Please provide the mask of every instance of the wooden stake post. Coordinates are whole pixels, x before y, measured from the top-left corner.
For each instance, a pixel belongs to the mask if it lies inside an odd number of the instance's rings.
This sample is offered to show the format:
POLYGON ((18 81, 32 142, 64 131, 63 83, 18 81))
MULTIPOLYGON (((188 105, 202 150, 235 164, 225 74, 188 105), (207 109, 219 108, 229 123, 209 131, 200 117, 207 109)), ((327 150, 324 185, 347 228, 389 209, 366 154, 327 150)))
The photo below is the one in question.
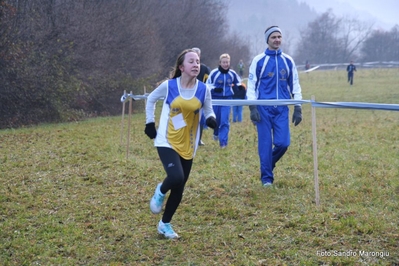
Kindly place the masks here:
MULTIPOLYGON (((122 106, 122 112, 121 127, 121 131, 120 144, 122 147, 123 143, 123 130, 124 122, 125 106, 125 101, 123 101, 122 106)), ((126 95, 126 90, 124 90, 124 94, 122 95, 126 95)))
MULTIPOLYGON (((127 146, 126 155, 126 159, 128 159, 129 153, 130 136, 131 121, 132 109, 132 102, 133 100, 130 96, 129 99, 129 112, 128 125, 128 129, 127 146)), ((130 91, 130 95, 133 95, 132 92, 133 91, 130 91)))
MULTIPOLYGON (((315 107, 311 107, 312 113, 311 111, 312 119, 312 129, 313 149, 314 169, 314 180, 315 192, 315 196, 316 206, 320 206, 319 186, 318 175, 318 170, 317 151, 317 147, 316 128, 316 114, 315 107)), ((314 102, 316 97, 312 96, 311 98, 312 102, 314 102)))
MULTIPOLYGON (((146 103, 146 97, 144 100, 144 109, 145 111, 146 103)), ((146 95, 146 86, 144 86, 144 94, 142 95, 146 95)))

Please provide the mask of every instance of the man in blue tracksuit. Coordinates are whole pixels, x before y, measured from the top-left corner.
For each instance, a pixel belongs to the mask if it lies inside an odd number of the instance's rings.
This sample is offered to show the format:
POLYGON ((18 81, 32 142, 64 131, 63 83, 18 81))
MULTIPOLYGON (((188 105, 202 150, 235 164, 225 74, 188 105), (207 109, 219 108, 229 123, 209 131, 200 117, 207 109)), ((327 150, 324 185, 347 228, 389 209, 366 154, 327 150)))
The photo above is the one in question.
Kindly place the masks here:
MULTIPOLYGON (((299 82, 298 73, 294 62, 292 58, 281 51, 280 47, 282 40, 282 34, 279 26, 272 26, 265 30, 265 39, 268 46, 265 52, 256 56, 253 60, 250 67, 247 88, 247 100, 268 99, 268 100, 275 99, 282 100, 289 99, 302 100, 301 88, 299 82)), ((286 152, 290 143, 289 114, 289 106, 278 106, 254 105, 250 107, 250 118, 257 127, 258 137, 258 150, 260 162, 261 181, 264 187, 272 186, 274 180, 273 169, 278 161, 286 152)), ((292 121, 296 127, 302 120, 302 110, 300 105, 295 105, 292 121)))
POLYGON ((353 61, 350 61, 350 64, 348 65, 346 71, 347 69, 348 75, 348 82, 351 84, 349 85, 353 85, 354 71, 356 71, 356 67, 353 63, 353 61))
MULTIPOLYGON (((233 86, 237 86, 237 88, 244 89, 241 85, 241 79, 237 73, 234 70, 230 69, 230 56, 227 54, 222 54, 219 59, 219 66, 211 71, 208 78, 206 82, 211 89, 212 99, 232 99, 234 94, 233 86)), ((221 148, 226 148, 228 144, 228 138, 230 125, 229 120, 230 116, 231 108, 230 106, 226 106, 214 105, 213 109, 216 116, 217 123, 219 127, 214 129, 214 140, 219 140, 219 144, 221 148)))

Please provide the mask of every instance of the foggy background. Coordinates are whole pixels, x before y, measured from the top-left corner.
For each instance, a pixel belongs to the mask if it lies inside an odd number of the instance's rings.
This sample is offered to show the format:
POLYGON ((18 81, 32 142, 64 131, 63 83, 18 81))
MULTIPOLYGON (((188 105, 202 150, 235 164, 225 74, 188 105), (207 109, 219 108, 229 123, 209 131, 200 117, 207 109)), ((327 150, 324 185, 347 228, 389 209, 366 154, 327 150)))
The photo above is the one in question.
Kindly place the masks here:
MULTIPOLYGON (((342 66, 351 60, 360 65, 369 62, 381 62, 382 66, 387 62, 399 62, 399 26, 371 18, 364 19, 357 13, 348 9, 350 14, 336 13, 333 8, 317 10, 303 1, 291 0, 272 1, 268 0, 171 0, 167 1, 151 0, 120 0, 116 1, 90 0, 0 0, 0 128, 12 128, 41 123, 76 121, 94 116, 120 115, 121 110, 120 97, 124 90, 140 95, 153 90, 161 80, 168 78, 178 54, 184 49, 198 47, 202 50, 201 61, 211 68, 217 67, 219 55, 229 53, 231 57, 231 68, 235 68, 241 58, 246 65, 246 72, 254 55, 263 52, 266 47, 263 33, 268 26, 279 25, 283 32, 283 51, 291 55, 299 68, 309 61, 311 65, 342 66)), ((138 102, 138 110, 143 110, 138 102)), ((392 9, 390 5, 386 10, 392 9)))
POLYGON ((266 48, 263 35, 266 28, 272 25, 278 25, 282 29, 284 36, 283 46, 285 52, 291 54, 295 52, 295 47, 300 44, 301 31, 306 30, 309 22, 313 21, 321 14, 330 11, 335 17, 356 20, 362 24, 371 25, 374 30, 388 31, 399 23, 399 1, 395 0, 330 0, 326 1, 314 0, 284 0, 277 2, 261 0, 242 1, 240 0, 231 0, 229 3, 228 17, 231 30, 249 41, 251 49, 252 55, 256 55, 266 48))

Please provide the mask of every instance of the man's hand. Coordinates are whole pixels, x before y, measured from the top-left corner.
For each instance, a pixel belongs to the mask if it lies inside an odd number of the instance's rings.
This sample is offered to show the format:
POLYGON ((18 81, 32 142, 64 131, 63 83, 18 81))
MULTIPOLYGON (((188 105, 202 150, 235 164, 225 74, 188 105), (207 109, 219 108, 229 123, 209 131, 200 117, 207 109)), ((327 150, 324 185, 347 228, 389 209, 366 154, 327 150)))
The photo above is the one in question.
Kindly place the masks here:
POLYGON ((292 124, 293 122, 296 127, 302 120, 302 110, 301 106, 295 106, 294 109, 294 111, 292 119, 292 124))
POLYGON ((249 106, 250 112, 250 118, 252 121, 253 122, 260 122, 261 118, 260 119, 260 115, 257 109, 257 106, 249 106))

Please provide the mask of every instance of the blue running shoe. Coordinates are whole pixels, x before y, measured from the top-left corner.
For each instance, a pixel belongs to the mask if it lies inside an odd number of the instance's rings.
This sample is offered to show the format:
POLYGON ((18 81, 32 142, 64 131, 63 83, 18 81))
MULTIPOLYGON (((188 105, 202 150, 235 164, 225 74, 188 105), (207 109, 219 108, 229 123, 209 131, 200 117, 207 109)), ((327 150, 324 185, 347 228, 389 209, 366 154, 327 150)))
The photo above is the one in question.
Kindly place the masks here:
POLYGON ((167 238, 172 239, 174 239, 179 238, 178 234, 174 232, 170 223, 163 223, 162 220, 160 220, 158 226, 158 230, 159 234, 161 234, 167 238))
POLYGON ((153 197, 151 198, 150 205, 150 209, 152 213, 157 214, 161 212, 163 203, 165 196, 165 194, 162 194, 160 190, 162 183, 159 183, 156 188, 153 197))

